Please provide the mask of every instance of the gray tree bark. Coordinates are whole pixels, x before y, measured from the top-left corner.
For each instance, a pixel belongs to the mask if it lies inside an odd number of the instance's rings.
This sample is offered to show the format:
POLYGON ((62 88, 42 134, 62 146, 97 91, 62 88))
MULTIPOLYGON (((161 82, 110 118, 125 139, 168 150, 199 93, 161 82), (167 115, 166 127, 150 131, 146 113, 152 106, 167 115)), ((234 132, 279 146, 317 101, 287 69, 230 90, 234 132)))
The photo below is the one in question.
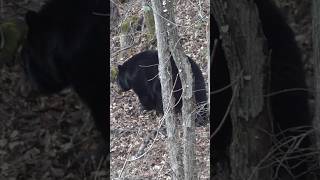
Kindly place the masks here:
MULTIPOLYGON (((190 180, 197 179, 197 174, 195 152, 195 115, 192 111, 195 109, 193 91, 193 76, 190 64, 186 55, 184 54, 183 49, 180 43, 176 24, 175 23, 174 13, 175 1, 159 0, 152 0, 156 25, 156 31, 158 44, 159 58, 159 63, 163 63, 168 59, 165 58, 161 60, 162 53, 168 49, 163 47, 168 45, 178 70, 182 86, 182 103, 183 101, 182 109, 183 131, 183 147, 184 151, 183 156, 183 165, 181 162, 181 153, 175 151, 179 149, 171 149, 175 146, 180 146, 171 144, 173 143, 177 143, 177 140, 173 141, 168 139, 168 143, 170 158, 174 158, 170 160, 170 161, 175 173, 180 175, 175 178, 180 179, 186 179, 190 180)), ((176 132, 175 122, 171 121, 175 119, 166 118, 168 137, 169 138, 169 131, 176 132)), ((164 68, 159 64, 159 69, 161 84, 166 82, 169 77, 164 77, 161 71, 164 68)), ((166 103, 165 99, 167 99, 168 95, 163 94, 163 102, 166 103)), ((164 84, 160 87, 164 88, 164 84)), ((172 137, 174 133, 170 133, 172 137)), ((170 61, 166 61, 170 64, 170 61)))
POLYGON ((192 180, 197 178, 196 162, 195 153, 195 145, 196 141, 195 136, 195 113, 193 113, 195 106, 193 92, 193 75, 190 64, 188 58, 185 54, 179 40, 180 39, 178 34, 177 25, 175 24, 174 13, 174 1, 168 1, 164 0, 163 2, 166 2, 166 5, 163 5, 163 8, 168 10, 168 18, 167 25, 169 41, 169 46, 176 65, 178 69, 181 81, 182 87, 182 100, 183 104, 182 109, 183 131, 183 144, 184 152, 183 157, 184 173, 185 179, 192 180))
POLYGON ((266 89, 266 85, 267 78, 264 73, 267 58, 263 51, 263 46, 265 41, 261 27, 257 9, 253 1, 239 0, 213 0, 211 6, 213 10, 213 14, 220 28, 220 33, 222 37, 223 47, 225 51, 230 73, 231 82, 235 82, 232 87, 236 97, 231 109, 231 116, 233 127, 233 132, 232 143, 230 148, 231 166, 231 179, 236 180, 270 180, 272 174, 270 168, 261 168, 261 161, 266 155, 271 145, 270 137, 265 132, 270 130, 270 124, 263 95, 266 89))
MULTIPOLYGON (((211 62, 210 46, 211 41, 210 38, 210 19, 209 19, 206 26, 206 31, 207 47, 207 68, 208 66, 207 71, 210 76, 211 62)), ((208 110, 210 110, 210 95, 211 89, 210 91, 210 86, 209 84, 208 91, 208 110)), ((209 80, 210 82, 210 79, 209 80)))
POLYGON ((154 15, 155 25, 157 41, 158 52, 159 62, 159 76, 161 84, 162 95, 162 99, 164 112, 164 116, 166 124, 167 136, 167 145, 169 157, 171 168, 174 174, 172 178, 175 179, 180 180, 184 179, 182 159, 181 158, 181 149, 178 142, 178 129, 176 124, 176 120, 173 109, 175 104, 174 97, 172 93, 173 86, 173 82, 171 74, 170 53, 169 51, 167 29, 166 26, 166 22, 163 17, 169 16, 163 12, 161 0, 152 0, 153 11, 154 15))
POLYGON ((117 27, 119 23, 120 16, 119 11, 114 1, 110 1, 110 28, 113 29, 117 27))

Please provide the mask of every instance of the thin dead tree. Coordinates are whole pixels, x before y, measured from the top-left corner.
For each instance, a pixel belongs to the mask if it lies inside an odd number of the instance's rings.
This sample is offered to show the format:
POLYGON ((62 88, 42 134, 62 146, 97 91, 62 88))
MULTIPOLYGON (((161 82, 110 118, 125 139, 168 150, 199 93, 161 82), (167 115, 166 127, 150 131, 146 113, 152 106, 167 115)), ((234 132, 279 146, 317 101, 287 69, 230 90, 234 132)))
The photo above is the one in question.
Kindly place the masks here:
POLYGON ((152 0, 153 9, 155 20, 159 62, 159 74, 162 90, 163 108, 165 109, 165 113, 168 138, 168 148, 171 168, 172 168, 174 175, 173 179, 197 179, 195 152, 195 130, 194 113, 191 112, 194 110, 193 83, 193 76, 189 62, 187 57, 184 53, 180 43, 176 24, 174 18, 174 1, 166 0, 152 0), (174 104, 172 93, 172 81, 171 76, 170 55, 169 50, 171 53, 179 72, 182 86, 182 100, 183 104, 182 108, 183 130, 183 143, 184 155, 182 159, 181 145, 178 142, 178 131, 174 114, 172 109, 174 104))
POLYGON ((182 159, 180 157, 181 151, 180 147, 178 143, 178 139, 179 135, 176 123, 176 118, 174 115, 174 107, 175 101, 171 91, 173 88, 173 80, 171 74, 170 53, 169 49, 168 42, 167 30, 165 20, 161 15, 162 13, 161 0, 152 0, 152 3, 155 22, 157 42, 159 61, 159 76, 161 84, 162 95, 162 99, 164 112, 164 116, 166 124, 167 136, 167 145, 169 157, 171 168, 174 174, 173 179, 179 180, 184 178, 183 175, 182 159))

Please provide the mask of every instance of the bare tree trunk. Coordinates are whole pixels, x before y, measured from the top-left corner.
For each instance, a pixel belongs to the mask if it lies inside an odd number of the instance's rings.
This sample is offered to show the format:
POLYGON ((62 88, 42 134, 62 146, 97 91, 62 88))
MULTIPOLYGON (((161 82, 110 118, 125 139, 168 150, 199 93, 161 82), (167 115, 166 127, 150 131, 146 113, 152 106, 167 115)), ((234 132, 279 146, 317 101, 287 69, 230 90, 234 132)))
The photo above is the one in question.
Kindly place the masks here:
MULTIPOLYGON (((163 52, 168 50, 165 46, 169 45, 173 58, 178 69, 182 87, 182 100, 183 104, 182 108, 183 130, 183 144, 184 149, 183 164, 181 162, 181 153, 177 152, 178 148, 173 151, 173 147, 178 145, 172 143, 177 143, 177 140, 168 139, 169 141, 168 147, 170 152, 171 164, 176 175, 179 174, 176 179, 191 179, 189 180, 197 179, 196 161, 195 154, 195 114, 191 112, 195 109, 194 103, 193 88, 193 75, 188 58, 184 53, 181 45, 179 39, 177 28, 174 17, 174 1, 152 0, 156 25, 156 31, 158 44, 158 48, 160 61, 167 60, 161 58, 163 52)), ((174 119, 170 119, 166 119, 167 124, 168 138, 170 131, 174 132, 178 131, 175 127, 175 122, 170 122, 174 119), (169 123, 173 125, 172 127, 169 123)), ((169 79, 169 77, 165 77, 160 74, 161 83, 165 83, 165 80, 169 79)), ((165 100, 168 95, 162 94, 164 104, 167 104, 165 100)), ((159 63, 159 72, 161 72, 161 66, 159 63)), ((172 138, 174 134, 170 133, 172 138)), ((165 88, 163 84, 161 88, 165 88)))
POLYGON ((159 76, 161 84, 162 94, 162 98, 164 113, 164 117, 166 121, 167 137, 168 135, 167 142, 169 157, 171 168, 174 174, 172 178, 175 179, 180 180, 184 179, 183 172, 183 166, 181 156, 181 150, 178 141, 178 129, 176 125, 176 119, 174 115, 173 109, 175 104, 174 97, 172 93, 173 86, 173 82, 171 74, 170 54, 168 44, 168 38, 165 19, 163 19, 164 14, 162 7, 162 0, 152 0, 153 11, 154 15, 158 51, 159 63, 159 76))
POLYGON ((232 87, 234 92, 235 100, 231 109, 231 116, 233 127, 232 131, 233 137, 232 143, 230 148, 231 166, 231 178, 235 180, 270 180, 272 174, 270 168, 261 168, 260 162, 266 155, 271 146, 270 137, 263 131, 269 131, 270 127, 268 115, 263 95, 266 89, 265 84, 267 79, 264 74, 265 70, 265 66, 267 58, 263 52, 264 39, 260 24, 259 16, 254 2, 243 0, 214 0, 212 3, 213 14, 220 28, 219 27, 223 42, 223 47, 225 51, 230 73, 231 82, 235 82, 232 87))
POLYGON ((118 25, 120 18, 120 16, 118 8, 114 1, 110 1, 110 27, 111 29, 115 29, 118 25))
POLYGON ((184 173, 185 179, 192 180, 197 178, 196 162, 195 153, 195 145, 196 141, 195 136, 195 113, 193 113, 195 106, 193 92, 193 75, 190 64, 188 58, 185 54, 179 40, 178 32, 174 17, 174 1, 167 1, 166 5, 163 5, 164 9, 168 9, 168 21, 166 22, 168 29, 169 45, 173 58, 178 69, 182 87, 182 100, 183 104, 182 109, 183 131, 183 142, 184 152, 183 157, 184 173))
MULTIPOLYGON (((313 27, 313 50, 314 68, 315 93, 315 109, 314 122, 314 126, 316 137, 316 144, 319 150, 320 146, 320 60, 320 10, 320 1, 318 0, 313 0, 312 3, 312 7, 313 27)), ((320 154, 319 156, 319 166, 320 164, 320 154)))
POLYGON ((153 13, 152 9, 147 1, 148 0, 143 0, 142 3, 144 14, 143 13, 144 21, 145 24, 147 28, 148 33, 147 31, 148 41, 149 39, 149 41, 154 39, 155 37, 156 39, 155 34, 155 25, 153 13))
MULTIPOLYGON (((207 47, 207 72, 209 75, 209 80, 207 80, 211 83, 210 79, 210 75, 211 63, 211 59, 210 48, 211 44, 209 43, 213 43, 215 42, 211 42, 210 35, 210 19, 209 19, 206 26, 206 31, 207 47)), ((210 99, 211 101, 210 97, 212 96, 210 96, 211 88, 210 90, 210 86, 209 84, 208 90, 208 109, 210 112, 210 99)))

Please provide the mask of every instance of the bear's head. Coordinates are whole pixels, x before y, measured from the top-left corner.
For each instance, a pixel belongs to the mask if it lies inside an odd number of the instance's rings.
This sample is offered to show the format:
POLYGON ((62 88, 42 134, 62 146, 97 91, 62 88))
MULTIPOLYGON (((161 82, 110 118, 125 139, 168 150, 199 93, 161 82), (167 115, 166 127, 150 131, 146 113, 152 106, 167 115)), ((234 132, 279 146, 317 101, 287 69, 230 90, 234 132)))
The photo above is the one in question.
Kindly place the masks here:
POLYGON ((130 84, 130 76, 129 72, 128 72, 126 67, 123 65, 118 65, 118 72, 117 79, 117 83, 121 91, 127 91, 131 89, 132 88, 130 84))
POLYGON ((35 90, 42 93, 49 94, 57 92, 69 85, 65 73, 66 73, 62 56, 63 51, 68 51, 67 49, 63 50, 61 46, 64 43, 62 33, 57 26, 54 21, 44 15, 38 13, 33 11, 28 11, 25 18, 26 22, 28 26, 28 31, 26 39, 24 46, 22 50, 22 61, 26 76, 31 83, 33 90, 35 90))

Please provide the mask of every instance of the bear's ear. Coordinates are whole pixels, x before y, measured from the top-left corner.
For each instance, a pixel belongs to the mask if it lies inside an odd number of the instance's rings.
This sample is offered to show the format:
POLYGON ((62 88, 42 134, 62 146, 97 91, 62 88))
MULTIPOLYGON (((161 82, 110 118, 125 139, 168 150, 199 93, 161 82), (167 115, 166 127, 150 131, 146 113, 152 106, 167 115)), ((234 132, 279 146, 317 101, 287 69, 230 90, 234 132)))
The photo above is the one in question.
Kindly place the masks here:
POLYGON ((38 24, 39 20, 40 19, 38 14, 36 13, 38 12, 33 11, 29 11, 26 13, 25 20, 26 22, 29 27, 33 27, 34 25, 38 24))

